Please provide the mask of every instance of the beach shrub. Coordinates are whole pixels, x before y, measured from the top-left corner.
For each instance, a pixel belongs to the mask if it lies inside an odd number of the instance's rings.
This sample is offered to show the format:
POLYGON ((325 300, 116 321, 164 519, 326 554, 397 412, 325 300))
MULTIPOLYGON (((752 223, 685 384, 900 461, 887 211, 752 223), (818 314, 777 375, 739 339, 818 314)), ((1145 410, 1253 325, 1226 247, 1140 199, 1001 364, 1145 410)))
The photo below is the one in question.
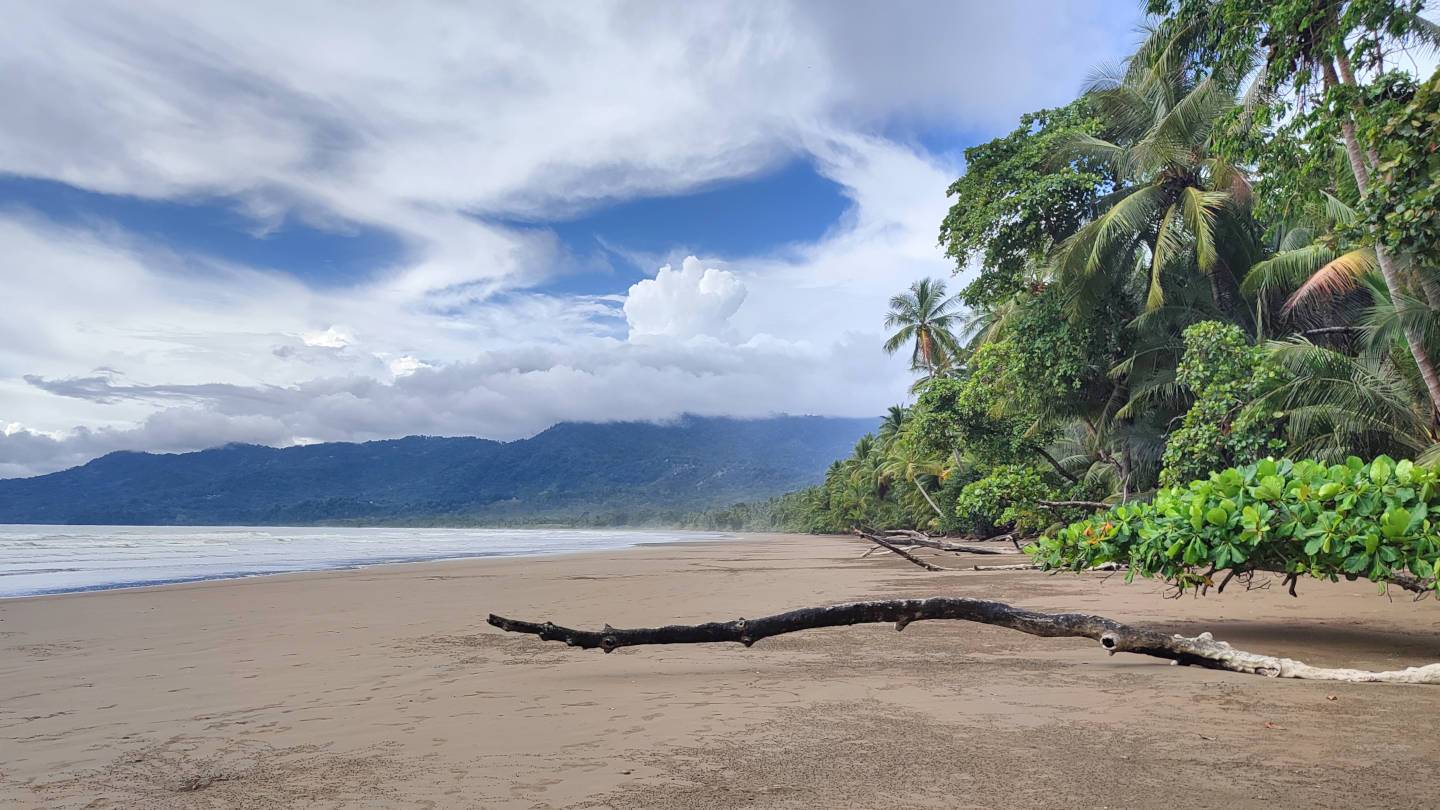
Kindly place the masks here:
POLYGON ((960 526, 970 533, 989 535, 997 530, 1033 534, 1046 528, 1053 520, 1053 515, 1036 504, 1039 500, 1057 498, 1054 489, 1037 468, 1020 465, 1000 465, 993 468, 984 476, 964 486, 955 500, 955 513, 960 526))
POLYGON ((1440 549, 1436 516, 1440 514, 1440 475, 1433 469, 1381 456, 1368 464, 1353 456, 1345 464, 1328 466, 1312 460, 1295 461, 1267 459, 1243 467, 1226 469, 1184 486, 1160 489, 1150 503, 1128 504, 1065 527, 1028 547, 1037 562, 1049 568, 1079 570, 1111 561, 1130 565, 1128 576, 1157 577, 1184 589, 1211 585, 1216 571, 1260 571, 1302 575, 1334 581, 1343 576, 1385 582, 1393 572, 1408 572, 1427 581, 1434 576, 1440 549))

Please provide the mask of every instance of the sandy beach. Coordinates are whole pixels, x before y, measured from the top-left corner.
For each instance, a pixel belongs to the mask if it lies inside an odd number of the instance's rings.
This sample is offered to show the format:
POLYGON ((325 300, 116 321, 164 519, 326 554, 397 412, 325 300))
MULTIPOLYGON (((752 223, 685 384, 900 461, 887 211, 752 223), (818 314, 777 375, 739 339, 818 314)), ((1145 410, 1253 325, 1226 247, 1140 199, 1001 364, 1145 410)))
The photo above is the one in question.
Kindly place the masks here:
POLYGON ((893 557, 860 558, 866 546, 844 537, 752 536, 736 541, 682 544, 558 557, 433 563, 0 601, 0 807, 110 808, 1033 807, 1432 807, 1440 688, 1310 683, 1200 670, 1134 656, 1107 657, 1092 641, 1037 639, 999 628, 947 622, 825 630, 767 640, 746 651, 737 645, 633 648, 606 655, 498 632, 484 622, 488 612, 587 626, 631 626, 752 616, 813 604, 892 596, 971 595, 1047 610, 1074 609, 1189 633, 1208 629, 1240 647, 1327 664, 1387 668, 1440 661, 1440 604, 1377 596, 1372 585, 1303 583, 1298 600, 1275 588, 1165 601, 1158 585, 1102 575, 1052 576, 1030 572, 927 573, 893 557))

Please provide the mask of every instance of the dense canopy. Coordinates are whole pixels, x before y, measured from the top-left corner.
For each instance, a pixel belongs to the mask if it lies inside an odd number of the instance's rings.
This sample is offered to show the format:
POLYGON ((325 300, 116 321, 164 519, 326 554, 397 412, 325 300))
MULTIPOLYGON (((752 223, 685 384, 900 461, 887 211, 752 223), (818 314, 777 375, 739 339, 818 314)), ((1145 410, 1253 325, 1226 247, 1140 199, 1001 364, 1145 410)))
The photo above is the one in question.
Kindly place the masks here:
POLYGON ((1208 588, 1219 571, 1431 582, 1440 545, 1440 508, 1430 465, 1440 460, 1440 268, 1440 75, 1416 75, 1410 55, 1440 42, 1416 0, 1152 0, 1149 35, 1123 66, 1097 70, 1073 104, 1024 115, 1012 132, 966 151, 966 172, 948 188, 953 205, 940 227, 940 242, 966 280, 955 299, 934 279, 892 300, 890 352, 907 351, 919 377, 910 402, 895 407, 880 429, 832 466, 823 485, 773 502, 752 515, 756 522, 809 531, 902 528, 983 536, 1013 533, 1038 539, 1031 550, 1045 567, 1077 569, 1114 561, 1181 586, 1208 588))

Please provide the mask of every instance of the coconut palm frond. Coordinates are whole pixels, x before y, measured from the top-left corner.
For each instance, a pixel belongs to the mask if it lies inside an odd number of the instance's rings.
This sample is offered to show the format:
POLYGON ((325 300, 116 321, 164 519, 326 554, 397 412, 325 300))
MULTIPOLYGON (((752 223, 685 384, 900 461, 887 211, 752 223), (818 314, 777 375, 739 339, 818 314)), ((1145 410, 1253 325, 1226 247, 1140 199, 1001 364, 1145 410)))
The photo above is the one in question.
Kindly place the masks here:
POLYGON ((1230 200, 1230 195, 1223 191, 1206 191, 1190 186, 1185 188, 1181 195, 1182 210, 1184 221, 1195 240, 1196 257, 1200 269, 1207 272, 1213 268, 1216 260, 1217 252, 1215 239, 1216 219, 1230 200))
POLYGON ((1281 292, 1289 292, 1298 288, 1337 258, 1336 252, 1325 244, 1312 243, 1299 247, 1281 250, 1268 259, 1260 262, 1252 267, 1242 283, 1242 291, 1248 295, 1265 295, 1281 292))
POLYGON ((1328 298, 1353 290, 1362 277, 1378 269, 1374 248, 1362 247, 1337 256, 1316 270, 1287 300, 1282 311, 1287 312, 1306 302, 1328 298))
POLYGON ((1355 209, 1329 192, 1321 191, 1326 219, 1333 225, 1351 225, 1355 223, 1359 215, 1355 209))

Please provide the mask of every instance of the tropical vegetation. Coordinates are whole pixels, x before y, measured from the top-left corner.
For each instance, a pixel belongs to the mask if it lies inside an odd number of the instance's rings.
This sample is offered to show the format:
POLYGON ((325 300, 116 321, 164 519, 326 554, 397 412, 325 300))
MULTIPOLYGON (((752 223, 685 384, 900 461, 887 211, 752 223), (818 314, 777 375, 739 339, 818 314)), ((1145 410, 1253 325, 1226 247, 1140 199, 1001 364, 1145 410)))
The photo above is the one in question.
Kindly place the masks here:
POLYGON ((1409 55, 1440 44, 1440 30, 1422 16, 1420 0, 1149 0, 1150 25, 1136 51, 1119 67, 1098 69, 1071 104, 1022 116, 1013 132, 966 150, 966 171, 948 190, 953 203, 938 236, 965 284, 952 296, 941 279, 922 280, 891 300, 885 352, 907 351, 917 379, 910 398, 830 469, 822 485, 784 498, 772 515, 778 528, 839 532, 863 526, 987 536, 1015 534, 1033 537, 1036 560, 1058 569, 1124 561, 1134 573, 1207 589, 1219 571, 1366 577, 1386 582, 1397 572, 1433 579, 1440 511, 1433 467, 1440 456, 1440 73, 1419 76, 1409 55))

